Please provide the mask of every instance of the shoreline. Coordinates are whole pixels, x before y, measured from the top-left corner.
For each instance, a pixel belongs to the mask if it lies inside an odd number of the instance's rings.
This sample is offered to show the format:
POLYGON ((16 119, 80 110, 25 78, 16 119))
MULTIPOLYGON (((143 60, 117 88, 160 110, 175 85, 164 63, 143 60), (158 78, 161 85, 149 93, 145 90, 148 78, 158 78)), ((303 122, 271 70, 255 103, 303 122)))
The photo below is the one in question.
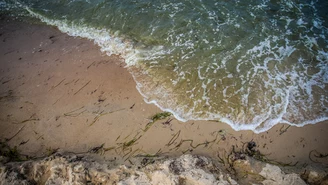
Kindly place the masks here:
MULTIPOLYGON (((224 123, 205 121, 188 121, 183 123, 171 117, 166 117, 150 124, 153 116, 162 112, 159 108, 152 104, 146 104, 137 89, 135 81, 124 65, 123 61, 117 56, 108 56, 103 53, 91 41, 77 37, 71 37, 50 26, 30 24, 22 22, 5 19, 1 21, 0 51, 1 63, 0 88, 0 109, 2 113, 0 117, 0 140, 8 140, 9 145, 18 149, 21 153, 33 156, 43 156, 58 150, 64 151, 85 152, 99 146, 109 149, 98 156, 108 160, 115 158, 121 163, 128 162, 127 157, 158 154, 176 157, 188 153, 215 158, 219 155, 227 155, 232 149, 241 150, 247 142, 254 141, 258 150, 273 160, 283 163, 294 164, 298 162, 297 166, 317 164, 309 156, 315 157, 313 151, 323 154, 327 154, 328 126, 327 121, 302 127, 297 127, 280 124, 263 133, 257 134, 251 131, 235 131, 228 125, 224 123)), ((328 162, 327 158, 314 158, 318 163, 327 167, 328 162)))
MULTIPOLYGON (((35 12, 30 9, 27 9, 32 19, 37 19, 36 21, 46 25, 53 26, 62 32, 70 36, 77 37, 81 37, 92 41, 101 48, 99 49, 108 55, 117 55, 123 58, 125 66, 133 77, 137 84, 136 87, 139 92, 148 104, 153 104, 163 111, 171 112, 178 121, 185 122, 189 120, 196 121, 216 121, 223 122, 231 127, 236 131, 251 130, 257 134, 262 132, 266 132, 279 123, 287 124, 292 126, 301 127, 311 124, 315 124, 321 122, 328 122, 327 118, 326 116, 306 121, 301 122, 297 124, 284 120, 282 117, 269 119, 261 123, 245 124, 240 125, 225 117, 218 117, 214 115, 209 118, 199 119, 189 114, 188 116, 185 115, 175 108, 172 108, 170 105, 176 104, 178 100, 175 96, 173 92, 169 93, 171 98, 167 98, 162 102, 159 97, 155 98, 148 98, 154 96, 162 96, 162 93, 155 93, 158 92, 170 92, 163 86, 157 88, 154 82, 148 84, 154 79, 147 75, 143 75, 142 69, 134 66, 136 60, 130 59, 132 58, 139 57, 134 53, 140 53, 134 47, 133 41, 110 34, 107 36, 107 32, 110 33, 110 30, 104 29, 99 29, 87 26, 70 25, 65 21, 61 21, 49 18, 35 12), (111 39, 106 38, 109 36, 111 39), (144 89, 142 88, 148 86, 144 89)), ((285 112, 280 114, 286 114, 285 112)))

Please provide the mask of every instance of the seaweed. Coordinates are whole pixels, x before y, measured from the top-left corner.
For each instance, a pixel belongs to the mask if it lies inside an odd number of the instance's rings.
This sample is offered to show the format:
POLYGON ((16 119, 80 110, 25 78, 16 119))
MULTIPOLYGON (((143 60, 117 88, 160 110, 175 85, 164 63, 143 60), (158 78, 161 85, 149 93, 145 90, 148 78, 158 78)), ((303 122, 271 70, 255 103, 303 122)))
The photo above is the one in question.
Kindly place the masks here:
POLYGON ((154 158, 159 157, 162 153, 163 155, 162 150, 163 149, 159 149, 155 154, 149 154, 143 151, 144 150, 139 150, 144 153, 146 154, 139 154, 135 156, 137 157, 152 158, 154 158))
MULTIPOLYGON (((129 150, 130 152, 132 151, 131 147, 137 143, 137 141, 144 135, 139 135, 139 131, 131 140, 126 141, 122 143, 118 143, 116 144, 120 147, 115 148, 117 149, 122 148, 122 151, 124 155, 123 158, 127 155, 129 154, 124 154, 126 150, 129 150)), ((130 134, 123 139, 125 139, 129 137, 132 133, 130 134)), ((115 151, 117 152, 116 149, 115 151)))
POLYGON ((151 120, 154 122, 158 121, 156 120, 161 120, 166 118, 172 115, 170 112, 161 112, 163 113, 158 113, 151 117, 151 120))
POLYGON ((141 129, 145 132, 148 131, 148 130, 156 121, 164 119, 172 115, 170 112, 160 112, 162 113, 158 113, 154 115, 150 118, 150 122, 146 125, 144 129, 141 129))
POLYGON ((225 165, 225 162, 224 157, 223 159, 220 155, 220 153, 218 153, 217 156, 219 160, 217 161, 220 163, 224 165, 225 165))
POLYGON ((46 149, 46 154, 48 157, 58 152, 59 148, 52 148, 50 147, 46 149))
POLYGON ((83 109, 85 107, 83 106, 77 109, 75 109, 66 113, 64 113, 64 116, 76 117, 80 115, 81 114, 87 110, 83 110, 81 109, 83 109), (81 110, 82 110, 81 112, 80 110, 81 110))
POLYGON ((247 142, 247 146, 245 150, 245 142, 244 144, 242 148, 243 148, 241 152, 242 153, 252 157, 257 160, 267 163, 275 165, 284 167, 289 166, 296 166, 298 163, 298 161, 294 163, 290 162, 291 163, 285 163, 281 162, 271 159, 270 160, 267 156, 271 154, 264 154, 262 153, 258 150, 256 150, 257 145, 256 144, 254 141, 249 141, 251 142, 247 142))
POLYGON ((134 145, 135 143, 136 145, 136 143, 142 136, 141 134, 139 137, 135 137, 131 140, 127 142, 124 142, 123 145, 123 150, 127 148, 128 147, 130 147, 134 145))
POLYGON ((105 152, 115 149, 117 147, 110 147, 104 148, 105 143, 104 143, 99 146, 91 148, 88 152, 89 153, 94 153, 102 155, 104 155, 105 152))
POLYGON ((167 146, 169 146, 173 144, 179 136, 181 132, 181 130, 180 130, 175 134, 174 134, 170 141, 167 143, 167 146))
POLYGON ((323 154, 319 152, 316 150, 311 150, 309 153, 309 157, 310 161, 314 162, 315 163, 321 163, 318 161, 313 159, 313 158, 314 157, 318 159, 323 158, 324 158, 328 157, 328 154, 323 154), (312 156, 311 158, 312 155, 313 153, 313 157, 312 156))
POLYGON ((130 159, 138 150, 139 152, 139 149, 137 149, 132 152, 130 154, 124 161, 126 161, 130 159))
MULTIPOLYGON (((194 146, 194 144, 193 146, 194 140, 190 139, 181 139, 180 142, 172 149, 176 149, 177 150, 182 144, 186 142, 190 142, 189 145, 192 149, 188 149, 184 151, 182 151, 183 154, 187 152, 192 152, 194 148, 195 149, 198 148, 200 146, 208 147, 210 143, 211 145, 215 143, 219 134, 219 132, 218 131, 214 139, 210 141, 206 141, 202 143, 198 143, 198 144, 194 146)), ((177 138, 179 137, 180 131, 176 133, 171 139, 167 145, 168 146, 172 145, 177 138)))
POLYGON ((104 143, 99 146, 91 148, 88 152, 91 153, 97 153, 103 148, 105 143, 104 143))
POLYGON ((118 110, 111 111, 104 113, 103 112, 105 111, 100 112, 100 114, 96 114, 98 115, 94 118, 93 122, 88 126, 92 126, 95 122, 99 120, 99 118, 105 115, 113 113, 120 111, 125 110, 123 107, 122 109, 118 109, 118 110))
POLYGON ((190 142, 190 144, 189 144, 191 148, 195 149, 200 146, 204 145, 204 147, 207 147, 210 142, 206 141, 202 143, 200 143, 194 146, 193 143, 194 140, 190 139, 184 139, 186 140, 181 140, 179 144, 178 145, 177 144, 175 148, 177 149, 178 148, 185 142, 190 142))
POLYGON ((2 156, 7 157, 9 162, 14 161, 25 161, 29 159, 31 158, 27 155, 21 154, 18 150, 17 146, 14 146, 13 148, 9 146, 7 142, 4 142, 0 141, 0 156, 2 156))

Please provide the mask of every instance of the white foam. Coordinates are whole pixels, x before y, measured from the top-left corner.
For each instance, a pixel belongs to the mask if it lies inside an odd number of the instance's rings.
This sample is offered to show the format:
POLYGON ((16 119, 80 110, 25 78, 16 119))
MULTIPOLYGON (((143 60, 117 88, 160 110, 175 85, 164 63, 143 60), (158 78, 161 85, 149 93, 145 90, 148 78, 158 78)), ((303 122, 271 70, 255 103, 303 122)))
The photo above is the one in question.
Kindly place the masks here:
POLYGON ((80 37, 86 38, 94 41, 100 47, 102 52, 104 52, 109 55, 115 54, 116 55, 121 55, 125 59, 125 63, 129 66, 135 65, 142 57, 142 55, 146 53, 145 51, 135 49, 132 41, 118 37, 114 32, 114 35, 110 35, 110 30, 106 29, 98 29, 90 27, 83 25, 81 26, 73 23, 69 23, 64 20, 55 20, 47 18, 31 10, 30 8, 26 7, 26 10, 33 16, 50 25, 56 26, 61 31, 71 36, 80 37))
POLYGON ((301 17, 300 19, 298 19, 297 23, 300 27, 301 26, 306 24, 303 20, 301 17))
MULTIPOLYGON (((268 36, 252 48, 247 48, 248 44, 237 42, 236 48, 220 53, 220 56, 212 54, 214 62, 204 70, 207 64, 203 65, 198 65, 196 73, 198 87, 186 92, 190 98, 199 97, 193 103, 193 108, 186 105, 177 105, 174 94, 163 87, 148 88, 146 84, 139 82, 133 74, 139 92, 144 98, 146 103, 154 104, 162 110, 170 112, 179 120, 183 122, 190 120, 219 120, 228 124, 235 130, 252 130, 256 133, 264 132, 281 122, 297 126, 310 124, 328 119, 324 116, 315 119, 302 117, 307 120, 301 123, 289 123, 286 119, 291 115, 296 115, 300 107, 311 107, 312 93, 312 85, 321 87, 328 82, 327 52, 319 50, 316 59, 321 62, 320 73, 313 75, 312 79, 308 79, 302 71, 298 73, 302 68, 294 66, 282 72, 275 65, 275 70, 269 71, 269 63, 274 61, 277 66, 281 64, 297 50, 294 46, 298 43, 304 43, 311 52, 313 46, 318 46, 318 35, 301 35, 301 41, 289 41, 286 36, 292 34, 290 23, 296 20, 287 17, 282 17, 286 22, 284 33, 268 36), (211 81, 216 91, 217 86, 225 99, 221 100, 227 104, 221 106, 228 105, 229 99, 236 95, 241 95, 241 105, 247 107, 252 117, 248 118, 245 112, 227 106, 226 109, 230 109, 231 113, 226 115, 213 111, 196 112, 196 107, 200 105, 213 105, 214 100, 207 94, 211 81), (227 68, 236 57, 238 61, 236 71, 241 74, 230 73, 227 68), (223 84, 221 80, 238 78, 242 87, 235 89, 236 81, 232 84, 223 84), (249 101, 252 92, 259 92, 256 102, 249 101), (221 75, 222 79, 211 79, 209 75, 212 69, 214 74, 221 75), (299 90, 306 94, 307 101, 297 100, 301 97, 299 90), (252 66, 243 74, 244 66, 252 66), (264 93, 274 92, 272 98, 264 93), (264 78, 258 83, 259 75, 264 78), (234 92, 227 91, 230 88, 234 88, 234 92), (259 90, 268 90, 268 92, 260 92, 259 90), (237 116, 232 113, 238 112, 237 116), (260 105, 261 111, 257 109, 260 105), (159 101, 158 96, 161 96, 159 101)), ((115 54, 123 56, 128 67, 135 65, 141 60, 148 61, 155 66, 161 65, 158 61, 171 54, 174 49, 170 49, 159 46, 148 49, 135 48, 133 41, 120 37, 118 33, 110 34, 111 30, 105 29, 97 29, 83 25, 78 25, 62 20, 63 21, 49 19, 26 8, 32 15, 51 25, 57 26, 63 32, 73 36, 78 36, 90 39, 100 46, 102 51, 110 55, 115 54)), ((167 41, 180 50, 182 54, 171 58, 174 63, 178 64, 180 60, 185 62, 195 55, 195 45, 201 43, 206 44, 210 50, 216 44, 220 46, 223 38, 213 41, 204 36, 198 41, 193 41, 193 36, 198 34, 198 30, 191 30, 191 32, 176 34, 172 28, 168 34, 167 41)), ((223 25, 235 26, 237 30, 242 26, 236 22, 237 18, 227 13, 225 22, 215 22, 212 30, 217 35, 223 25)), ((190 81, 186 76, 191 71, 183 71, 178 66, 172 70, 179 77, 170 79, 172 86, 178 86, 180 80, 190 81)), ((171 17, 175 16, 179 11, 181 3, 162 6, 173 11, 171 17)), ((261 4, 255 8, 263 10, 267 7, 268 0, 263 0, 261 4)), ((314 27, 319 28, 323 27, 319 18, 312 21, 314 27)), ((301 18, 295 23, 301 27, 309 24, 301 18)), ((207 10, 209 19, 215 21, 216 13, 207 10)), ((298 6, 294 4, 287 3, 287 9, 298 6)), ((270 29, 263 24, 262 33, 270 29)), ((277 19, 269 22, 273 25, 277 24, 277 19)), ((325 33, 319 38, 326 38, 325 33)), ((304 63, 301 57, 299 63, 304 63)), ((302 64, 305 69, 309 66, 302 64)), ((151 34, 153 34, 155 28, 153 28, 151 34)))
POLYGON ((5 8, 8 6, 6 2, 2 1, 0 1, 0 7, 5 8))

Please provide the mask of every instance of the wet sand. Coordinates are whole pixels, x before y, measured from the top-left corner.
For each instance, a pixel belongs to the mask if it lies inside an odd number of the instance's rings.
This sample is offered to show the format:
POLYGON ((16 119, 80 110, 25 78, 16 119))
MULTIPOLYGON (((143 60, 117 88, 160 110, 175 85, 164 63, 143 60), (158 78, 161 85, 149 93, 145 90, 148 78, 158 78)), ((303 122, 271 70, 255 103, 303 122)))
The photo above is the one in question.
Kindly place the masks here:
POLYGON ((328 153, 328 123, 324 122, 313 125, 308 125, 300 128, 281 124, 276 126, 264 133, 256 134, 251 131, 234 131, 228 125, 219 122, 197 121, 180 122, 172 117, 157 121, 153 124, 149 124, 153 115, 163 112, 153 104, 146 104, 136 89, 136 84, 119 56, 108 56, 100 51, 99 47, 95 46, 92 41, 80 38, 74 38, 62 33, 55 28, 39 24, 30 24, 3 18, 0 23, 0 139, 7 142, 12 147, 16 146, 21 153, 33 156, 44 156, 56 150, 79 153, 95 151, 95 147, 104 144, 97 156, 107 159, 115 159, 127 162, 132 156, 158 154, 162 155, 177 156, 184 153, 199 154, 215 158, 219 157, 226 157, 232 149, 239 150, 243 148, 247 142, 254 141, 258 150, 272 160, 302 166, 315 163, 328 165, 328 157, 317 157, 328 153))

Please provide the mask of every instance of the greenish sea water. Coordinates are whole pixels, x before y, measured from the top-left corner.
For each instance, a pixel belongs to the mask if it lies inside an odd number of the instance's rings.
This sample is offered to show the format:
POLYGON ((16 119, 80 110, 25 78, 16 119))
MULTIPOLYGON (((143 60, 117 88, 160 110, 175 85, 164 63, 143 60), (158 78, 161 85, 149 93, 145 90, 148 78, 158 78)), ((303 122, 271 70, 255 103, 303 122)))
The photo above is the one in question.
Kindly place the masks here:
POLYGON ((328 2, 321 0, 251 0, 247 1, 237 0, 159 0, 155 1, 145 0, 132 1, 112 0, 21 0, 16 1, 0 0, 1 11, 10 11, 14 14, 36 17, 50 25, 55 25, 62 31, 70 35, 83 37, 94 40, 107 55, 118 54, 124 58, 129 70, 136 80, 138 89, 148 103, 154 103, 162 109, 173 113, 180 121, 193 120, 216 120, 227 123, 236 130, 252 130, 256 133, 266 131, 279 122, 297 126, 316 123, 328 119, 328 2))

